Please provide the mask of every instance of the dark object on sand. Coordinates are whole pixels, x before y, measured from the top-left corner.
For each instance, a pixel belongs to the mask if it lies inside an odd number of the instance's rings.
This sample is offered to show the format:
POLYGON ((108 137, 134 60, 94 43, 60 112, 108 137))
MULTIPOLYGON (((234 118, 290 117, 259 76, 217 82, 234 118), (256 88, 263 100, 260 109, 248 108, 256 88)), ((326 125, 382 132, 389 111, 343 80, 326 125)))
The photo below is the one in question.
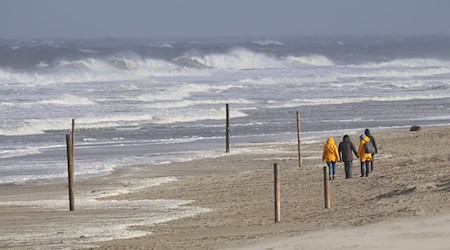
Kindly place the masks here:
POLYGON ((411 131, 418 131, 422 128, 418 125, 415 125, 411 127, 410 130, 411 131))

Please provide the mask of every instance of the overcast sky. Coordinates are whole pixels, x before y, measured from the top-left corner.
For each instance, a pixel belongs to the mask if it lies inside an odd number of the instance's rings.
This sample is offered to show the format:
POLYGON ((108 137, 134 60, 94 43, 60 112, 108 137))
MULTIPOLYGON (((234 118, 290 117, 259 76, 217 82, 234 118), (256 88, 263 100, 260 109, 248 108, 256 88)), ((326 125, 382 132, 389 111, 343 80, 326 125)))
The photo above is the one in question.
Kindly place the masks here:
POLYGON ((307 1, 297 0, 120 0, 5 0, 0 0, 0 38, 77 38, 100 37, 203 37, 248 36, 273 37, 280 36, 339 35, 352 34, 356 35, 377 34, 450 34, 450 1, 444 0, 314 0, 307 1))

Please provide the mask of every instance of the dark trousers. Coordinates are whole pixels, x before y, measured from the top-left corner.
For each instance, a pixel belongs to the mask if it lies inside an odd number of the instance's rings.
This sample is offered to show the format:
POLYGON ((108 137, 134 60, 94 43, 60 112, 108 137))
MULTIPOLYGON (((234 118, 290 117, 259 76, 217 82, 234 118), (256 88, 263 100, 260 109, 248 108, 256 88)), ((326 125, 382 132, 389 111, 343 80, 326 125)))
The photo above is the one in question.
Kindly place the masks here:
POLYGON ((345 173, 345 178, 351 178, 352 176, 352 172, 353 162, 351 161, 344 161, 345 173))
POLYGON ((370 168, 370 172, 373 172, 374 168, 374 158, 373 160, 374 155, 372 153, 372 161, 371 161, 368 163, 370 166, 369 170, 370 168))
POLYGON ((367 162, 361 162, 361 177, 365 176, 368 177, 369 173, 369 165, 370 161, 365 161, 367 162))

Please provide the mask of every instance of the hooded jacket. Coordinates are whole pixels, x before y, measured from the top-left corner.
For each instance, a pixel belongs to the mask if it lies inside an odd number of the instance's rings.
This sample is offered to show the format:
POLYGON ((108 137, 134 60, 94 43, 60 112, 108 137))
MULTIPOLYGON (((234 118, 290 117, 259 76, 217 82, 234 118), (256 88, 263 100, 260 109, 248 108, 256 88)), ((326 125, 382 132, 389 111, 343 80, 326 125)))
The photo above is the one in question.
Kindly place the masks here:
POLYGON ((337 147, 335 144, 334 139, 331 137, 329 137, 325 146, 324 145, 322 160, 328 162, 333 162, 340 161, 340 159, 337 147))
POLYGON ((372 161, 372 155, 371 153, 367 153, 365 149, 365 143, 369 142, 370 140, 371 139, 367 136, 364 137, 364 138, 360 140, 360 144, 359 146, 358 153, 360 157, 360 162, 372 161))
POLYGON ((340 143, 338 149, 340 157, 341 155, 341 160, 345 162, 352 161, 353 161, 353 156, 352 152, 356 155, 354 156, 358 156, 356 149, 354 145, 350 140, 348 136, 347 135, 343 137, 343 141, 340 143))

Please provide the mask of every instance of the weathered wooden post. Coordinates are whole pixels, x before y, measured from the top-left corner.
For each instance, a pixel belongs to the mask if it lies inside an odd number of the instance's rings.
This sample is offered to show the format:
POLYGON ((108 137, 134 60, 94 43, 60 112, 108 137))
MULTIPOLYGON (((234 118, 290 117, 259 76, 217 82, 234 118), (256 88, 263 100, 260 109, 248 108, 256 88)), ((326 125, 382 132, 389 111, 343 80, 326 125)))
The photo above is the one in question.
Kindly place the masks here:
POLYGON ((72 150, 73 145, 73 141, 70 134, 67 134, 66 137, 67 151, 68 171, 68 177, 69 197, 69 205, 70 211, 73 211, 75 207, 74 195, 73 186, 74 173, 73 162, 73 153, 72 155, 73 149, 72 150))
POLYGON ((229 153, 230 151, 230 125, 229 118, 230 120, 229 111, 229 104, 226 104, 226 153, 229 153))
POLYGON ((297 111, 297 131, 298 147, 298 155, 299 167, 302 167, 301 150, 301 138, 300 121, 300 112, 297 111))
POLYGON ((275 223, 279 223, 281 220, 281 211, 280 207, 281 207, 280 195, 280 191, 279 172, 279 167, 277 163, 275 163, 274 166, 274 198, 275 218, 275 223))
POLYGON ((75 163, 74 163, 75 161, 74 154, 75 134, 75 119, 72 119, 72 123, 71 138, 71 140, 72 144, 71 142, 72 149, 71 147, 72 159, 72 164, 73 168, 75 167, 75 163))
POLYGON ((328 170, 326 166, 324 168, 323 166, 324 184, 324 190, 325 208, 329 209, 330 207, 331 209, 330 192, 329 185, 328 170))

